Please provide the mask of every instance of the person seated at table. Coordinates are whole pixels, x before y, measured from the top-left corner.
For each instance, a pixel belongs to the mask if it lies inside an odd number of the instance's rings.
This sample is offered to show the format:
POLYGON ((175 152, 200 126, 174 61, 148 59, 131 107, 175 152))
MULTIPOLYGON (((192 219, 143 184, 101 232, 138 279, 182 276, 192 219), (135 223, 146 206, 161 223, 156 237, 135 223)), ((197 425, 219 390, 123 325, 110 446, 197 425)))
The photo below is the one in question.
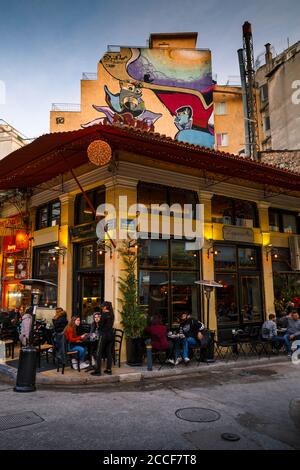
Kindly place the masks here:
POLYGON ((59 334, 63 333, 64 330, 68 323, 67 317, 67 313, 60 307, 56 307, 56 312, 52 320, 54 332, 55 334, 59 334))
POLYGON ((106 301, 101 304, 101 315, 99 331, 100 335, 99 340, 100 342, 97 346, 97 353, 95 370, 90 375, 101 375, 101 363, 102 357, 107 357, 107 366, 103 373, 111 375, 112 373, 112 351, 114 339, 113 327, 114 321, 114 313, 112 303, 108 301, 106 301))
POLYGON ((286 343, 283 336, 279 336, 277 330, 276 318, 275 314, 269 314, 268 320, 265 321, 262 326, 261 332, 261 336, 263 340, 270 341, 275 344, 274 345, 274 346, 278 346, 283 343, 286 344, 286 343))
POLYGON ((20 307, 16 307, 10 311, 9 312, 9 318, 11 322, 13 325, 17 325, 20 322, 21 318, 20 307))
MULTIPOLYGON (((186 364, 190 362, 189 353, 189 346, 195 347, 199 344, 198 333, 204 330, 204 324, 193 318, 192 319, 190 312, 185 311, 180 313, 179 337, 181 333, 181 330, 184 336, 183 341, 183 351, 182 351, 183 360, 186 364)), ((178 342, 175 346, 176 350, 176 354, 177 358, 175 364, 179 364, 182 360, 182 359, 178 354, 178 342)))
POLYGON ((285 336, 284 334, 284 338, 287 348, 289 358, 292 354, 292 349, 291 347, 293 342, 297 340, 300 340, 300 324, 299 315, 297 311, 293 311, 290 318, 287 319, 287 330, 285 336))
POLYGON ((168 341, 167 337, 168 333, 168 329, 162 322, 162 316, 159 314, 155 314, 152 318, 150 326, 148 326, 144 329, 144 333, 147 337, 151 339, 152 349, 153 352, 160 351, 167 351, 167 362, 175 364, 175 360, 171 358, 173 350, 172 343, 168 341))
MULTIPOLYGON (((78 351, 80 360, 80 367, 81 369, 89 367, 89 363, 85 361, 86 356, 87 352, 86 348, 81 344, 80 344, 84 339, 86 335, 85 334, 79 335, 77 330, 79 329, 81 320, 79 316, 72 316, 70 321, 64 330, 64 334, 68 343, 68 351, 78 351)), ((77 363, 76 359, 72 359, 72 365, 74 369, 77 369, 77 363)))

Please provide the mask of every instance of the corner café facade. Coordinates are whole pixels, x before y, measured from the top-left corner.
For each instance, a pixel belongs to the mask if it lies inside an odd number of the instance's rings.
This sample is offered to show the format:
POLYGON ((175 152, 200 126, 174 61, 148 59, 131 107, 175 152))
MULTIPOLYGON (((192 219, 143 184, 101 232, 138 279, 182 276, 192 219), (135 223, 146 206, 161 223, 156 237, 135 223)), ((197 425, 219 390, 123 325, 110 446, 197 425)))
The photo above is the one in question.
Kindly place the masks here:
MULTIPOLYGON (((261 324, 269 313, 274 312, 274 292, 278 271, 289 254, 289 238, 299 234, 298 217, 300 210, 300 175, 232 155, 178 142, 155 133, 138 131, 130 126, 99 125, 76 131, 43 135, 32 143, 11 154, 0 162, 0 190, 33 188, 30 200, 31 238, 29 277, 44 279, 56 283, 58 287, 47 288, 40 302, 39 313, 42 318, 52 319, 56 305, 63 307, 70 315, 79 313, 83 320, 90 321, 92 312, 104 299, 112 301, 116 314, 116 326, 120 326, 118 279, 122 272, 122 261, 117 249, 98 250, 95 217, 83 192, 87 194, 93 208, 106 201, 118 207, 118 196, 127 195, 129 205, 139 202, 146 205, 168 203, 193 204, 200 203, 204 205, 204 247, 199 251, 185 251, 185 240, 163 239, 161 231, 156 239, 138 241, 138 266, 139 300, 149 314, 161 313, 166 323, 174 323, 179 312, 188 308, 196 318, 207 319, 203 293, 195 281, 200 279, 215 280, 225 286, 213 292, 210 307, 210 328, 217 330, 261 324), (86 148, 94 141, 105 141, 112 149, 112 160, 103 166, 97 166, 89 161, 86 148), (57 246, 64 249, 54 252, 57 246)), ((285 268, 299 285, 300 272, 290 269, 288 261, 285 268)), ((5 209, 7 217, 14 215, 8 204, 5 209)))

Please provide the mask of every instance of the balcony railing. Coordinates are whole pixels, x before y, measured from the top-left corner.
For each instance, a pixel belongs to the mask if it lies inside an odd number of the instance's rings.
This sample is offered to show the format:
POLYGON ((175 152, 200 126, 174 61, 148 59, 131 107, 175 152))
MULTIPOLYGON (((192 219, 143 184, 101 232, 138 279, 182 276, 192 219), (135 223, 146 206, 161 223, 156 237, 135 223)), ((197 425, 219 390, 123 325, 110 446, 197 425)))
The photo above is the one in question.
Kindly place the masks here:
POLYGON ((81 110, 81 105, 76 103, 52 103, 52 107, 51 110, 53 111, 72 112, 80 112, 81 110))
POLYGON ((97 73, 91 73, 83 72, 82 75, 82 80, 97 80, 98 76, 97 78, 97 73))

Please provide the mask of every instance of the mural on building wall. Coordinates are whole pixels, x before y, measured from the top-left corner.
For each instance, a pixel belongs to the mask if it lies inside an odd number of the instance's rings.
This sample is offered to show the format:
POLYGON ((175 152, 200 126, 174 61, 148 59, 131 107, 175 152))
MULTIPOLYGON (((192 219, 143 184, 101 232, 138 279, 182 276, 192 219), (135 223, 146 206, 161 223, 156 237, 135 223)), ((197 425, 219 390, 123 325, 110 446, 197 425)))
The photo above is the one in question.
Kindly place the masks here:
POLYGON ((103 70, 102 76, 109 74, 109 83, 102 83, 106 102, 91 105, 101 116, 81 126, 84 127, 105 122, 129 123, 138 127, 149 127, 153 130, 162 129, 164 133, 180 141, 191 143, 208 147, 214 147, 214 130, 212 122, 213 104, 213 86, 211 70, 211 58, 210 51, 206 50, 161 48, 145 49, 137 49, 121 48, 121 52, 109 52, 105 54, 101 61, 99 72, 101 82, 101 71, 103 70))

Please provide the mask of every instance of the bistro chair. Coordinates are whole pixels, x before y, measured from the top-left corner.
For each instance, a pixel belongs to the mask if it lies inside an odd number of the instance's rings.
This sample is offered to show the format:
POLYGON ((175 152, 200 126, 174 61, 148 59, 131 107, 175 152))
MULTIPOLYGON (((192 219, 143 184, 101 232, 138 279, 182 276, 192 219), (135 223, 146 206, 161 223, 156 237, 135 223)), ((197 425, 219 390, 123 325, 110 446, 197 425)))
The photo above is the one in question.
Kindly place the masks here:
POLYGON ((43 328, 37 331, 36 330, 33 340, 33 345, 36 346, 37 350, 38 364, 38 368, 42 367, 41 366, 41 358, 44 353, 46 356, 46 362, 49 363, 49 353, 52 353, 53 360, 53 364, 55 364, 55 348, 53 342, 51 343, 46 342, 45 332, 43 328))
POLYGON ((115 366, 118 361, 118 366, 120 369, 121 365, 121 351, 123 338, 124 334, 124 331, 120 329, 114 329, 114 333, 113 352, 113 362, 115 366))
POLYGON ((6 357, 11 357, 11 359, 14 359, 14 345, 15 347, 14 340, 12 339, 2 339, 4 340, 0 340, 5 346, 5 353, 6 357))
POLYGON ((171 359, 170 350, 168 349, 154 349, 153 347, 152 352, 153 362, 154 364, 156 360, 160 366, 158 370, 162 370, 160 369, 165 365, 169 365, 166 361, 169 359, 171 359))
POLYGON ((55 344, 57 367, 57 372, 59 372, 60 368, 60 364, 62 369, 60 373, 64 374, 65 366, 68 360, 70 361, 70 365, 72 369, 73 367, 72 362, 72 358, 77 360, 78 371, 80 372, 80 356, 79 351, 68 351, 68 344, 64 334, 57 334, 55 338, 55 344))
POLYGON ((238 345, 237 341, 234 337, 231 329, 223 329, 225 330, 220 330, 218 334, 218 338, 215 342, 216 356, 222 359, 228 360, 234 357, 237 361, 238 355, 238 345))

